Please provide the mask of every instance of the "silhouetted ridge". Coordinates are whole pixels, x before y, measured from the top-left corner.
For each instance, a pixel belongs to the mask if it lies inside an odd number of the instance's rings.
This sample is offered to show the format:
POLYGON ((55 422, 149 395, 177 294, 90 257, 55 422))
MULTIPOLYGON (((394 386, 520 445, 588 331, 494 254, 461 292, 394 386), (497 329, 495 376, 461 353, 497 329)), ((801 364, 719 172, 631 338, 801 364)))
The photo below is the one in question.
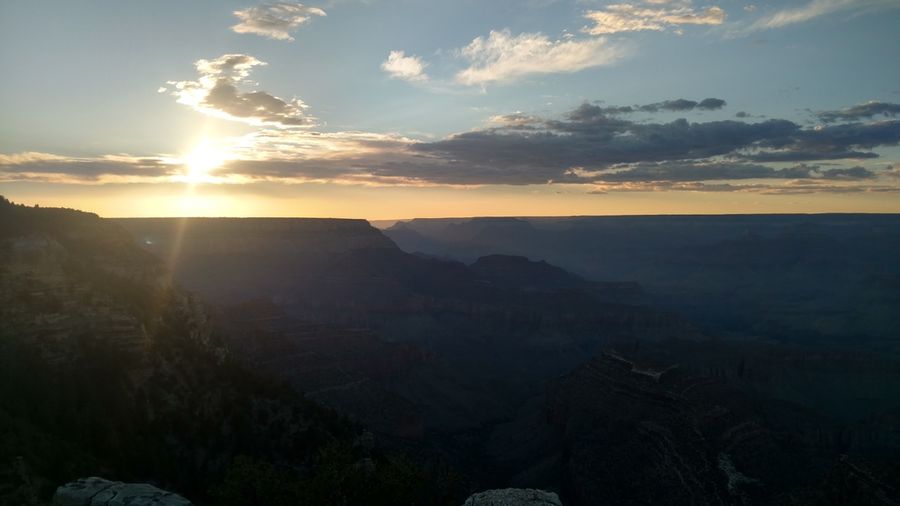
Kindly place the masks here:
POLYGON ((236 360, 226 340, 215 328, 211 308, 191 294, 167 284, 163 263, 136 245, 128 232, 110 221, 72 210, 23 207, 0 203, 0 395, 0 504, 45 503, 57 486, 77 478, 101 475, 113 479, 157 484, 203 503, 228 504, 291 504, 332 501, 355 504, 372 499, 390 504, 418 502, 420 471, 400 457, 377 452, 372 443, 356 444, 363 434, 347 420, 309 400, 260 371, 252 372, 236 360))
POLYGON ((480 278, 502 287, 522 289, 555 289, 581 287, 586 283, 580 278, 558 267, 549 264, 543 260, 534 262, 523 256, 503 255, 488 255, 480 258, 469 267, 480 278))

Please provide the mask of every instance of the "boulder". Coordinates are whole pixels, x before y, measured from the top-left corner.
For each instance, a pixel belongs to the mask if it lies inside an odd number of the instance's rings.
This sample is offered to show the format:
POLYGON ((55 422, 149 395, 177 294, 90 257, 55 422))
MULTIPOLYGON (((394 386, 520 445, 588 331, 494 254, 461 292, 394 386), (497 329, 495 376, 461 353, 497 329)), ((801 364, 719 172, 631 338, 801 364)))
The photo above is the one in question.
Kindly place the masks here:
POLYGON ((53 498, 53 506, 192 506, 191 502, 178 495, 144 483, 127 483, 111 481, 96 477, 79 479, 58 487, 53 498))
POLYGON ((506 489, 500 489, 490 490, 471 495, 466 501, 463 506, 562 506, 561 501, 555 493, 534 489, 522 489, 508 488, 506 489))

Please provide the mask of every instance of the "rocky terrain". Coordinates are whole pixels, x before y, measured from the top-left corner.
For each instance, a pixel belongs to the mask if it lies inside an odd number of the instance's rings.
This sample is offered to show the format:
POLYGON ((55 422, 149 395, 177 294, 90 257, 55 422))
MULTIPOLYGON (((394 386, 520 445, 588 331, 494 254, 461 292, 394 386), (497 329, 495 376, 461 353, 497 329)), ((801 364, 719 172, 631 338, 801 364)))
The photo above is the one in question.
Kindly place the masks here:
POLYGON ((91 477, 77 480, 61 486, 57 489, 53 497, 53 506, 116 506, 120 505, 147 506, 192 506, 191 502, 176 494, 165 491, 148 484, 115 482, 96 477, 91 477))
POLYGON ((418 219, 396 223, 384 232, 404 250, 469 263, 489 254, 519 255, 559 266, 592 281, 638 282, 656 305, 676 311, 716 333, 770 338, 797 343, 816 343, 894 353, 900 351, 899 289, 900 270, 893 258, 900 245, 900 218, 896 215, 823 214, 817 215, 648 216, 528 218, 418 219))
MULTIPOLYGON (((393 231, 451 238, 467 249, 477 240, 509 246, 460 260, 404 252, 382 233, 360 220, 264 219, 105 219, 72 210, 27 208, 2 201, 0 214, 0 366, 8 380, 0 384, 0 500, 20 504, 45 504, 59 485, 86 476, 101 476, 173 491, 197 504, 462 504, 528 504, 693 504, 897 504, 900 362, 883 348, 890 336, 873 331, 854 341, 835 332, 766 333, 781 316, 742 329, 701 318, 699 326, 674 310, 700 301, 688 290, 680 307, 654 291, 665 283, 638 284, 621 276, 663 280, 650 252, 633 253, 618 277, 596 277, 516 254, 517 241, 551 230, 562 245, 575 226, 611 232, 606 243, 561 259, 601 253, 612 261, 625 236, 636 244, 679 242, 679 235, 708 234, 718 247, 733 239, 727 225, 682 224, 649 238, 646 222, 631 233, 614 222, 502 220, 416 223, 393 231)), ((791 264, 784 253, 742 257, 739 248, 711 255, 710 283, 698 286, 722 299, 716 279, 738 262, 737 275, 770 279, 790 264, 798 276, 818 264, 827 273, 843 264, 842 280, 863 279, 843 254, 802 256, 791 264)), ((889 299, 890 269, 875 263, 867 278, 875 318, 889 299)), ((789 245, 800 234, 794 221, 777 221, 783 236, 789 245)), ((807 314, 827 296, 798 306, 796 318, 807 314)), ((890 235, 892 222, 875 219, 870 225, 890 235)), ((861 255, 871 261, 885 252, 871 247, 861 255)), ((698 274, 684 270, 689 289, 698 274)), ((773 305, 787 292, 774 290, 773 305)))
MULTIPOLYGON (((636 285, 593 283, 544 262, 500 255, 486 257, 471 265, 403 253, 376 229, 352 220, 325 220, 317 227, 314 220, 274 220, 273 225, 255 227, 246 241, 244 220, 185 220, 183 238, 176 238, 178 220, 119 220, 148 251, 172 260, 175 281, 219 303, 232 347, 255 366, 284 378, 309 397, 323 402, 384 435, 425 441, 446 458, 468 468, 481 465, 481 449, 492 426, 505 421, 542 392, 546 381, 588 360, 603 344, 625 340, 654 341, 673 337, 702 338, 690 324, 676 315, 641 305, 641 290, 636 285), (282 237, 283 229, 297 231, 301 239, 287 241, 282 237)), ((490 485, 490 472, 473 472, 490 485)))
POLYGON ((562 506, 557 495, 551 492, 532 489, 496 489, 474 494, 467 499, 463 506, 562 506))
MULTIPOLYGON (((176 253, 175 280, 224 304, 231 345, 260 367, 290 381, 295 387, 355 418, 404 448, 412 446, 467 470, 479 488, 508 484, 557 490, 573 505, 627 497, 650 503, 668 500, 698 504, 776 503, 791 499, 831 471, 842 453, 877 458, 887 456, 880 448, 895 448, 897 361, 860 350, 810 348, 750 334, 738 339, 727 332, 702 332, 678 315, 652 307, 659 297, 632 282, 588 280, 546 262, 508 254, 484 255, 467 264, 434 256, 408 254, 385 242, 377 230, 356 223, 349 229, 321 227, 319 234, 349 236, 321 238, 321 244, 311 240, 289 242, 257 232, 252 251, 226 248, 227 222, 189 221, 187 228, 201 231, 176 253), (216 285, 219 271, 241 278, 254 298, 243 299, 216 285), (262 251, 268 262, 258 266, 251 259, 262 251)), ((470 223, 412 223, 428 234, 446 234, 462 244, 482 236, 504 254, 521 234, 531 234, 536 225, 524 220, 484 219, 470 223)), ((158 233, 161 220, 127 220, 122 223, 138 238, 151 237, 147 249, 175 259, 173 236, 158 233)), ((312 226, 310 220, 297 220, 296 229, 312 226)))
POLYGON ((210 308, 190 294, 170 285, 163 263, 136 246, 127 231, 94 215, 70 210, 26 208, 1 201, 0 206, 0 366, 0 503, 45 504, 59 484, 84 476, 99 475, 162 486, 203 503, 213 499, 216 504, 294 504, 301 497, 326 502, 353 501, 360 493, 388 503, 422 492, 419 470, 397 457, 381 454, 361 438, 361 430, 331 411, 304 398, 286 386, 235 361, 225 339, 215 329, 210 308))

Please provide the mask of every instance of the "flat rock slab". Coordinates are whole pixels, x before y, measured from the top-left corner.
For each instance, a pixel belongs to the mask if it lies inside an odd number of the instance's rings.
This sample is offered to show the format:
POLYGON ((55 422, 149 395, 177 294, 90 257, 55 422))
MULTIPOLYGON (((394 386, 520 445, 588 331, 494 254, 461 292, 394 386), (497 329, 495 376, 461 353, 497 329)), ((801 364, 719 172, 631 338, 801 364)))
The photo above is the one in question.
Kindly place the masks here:
POLYGON ((96 477, 90 477, 77 480, 59 487, 53 497, 53 506, 192 506, 191 502, 176 494, 158 488, 148 484, 115 482, 96 477))
POLYGON ((490 490, 474 494, 467 499, 463 506, 562 506, 561 501, 555 493, 534 489, 521 489, 509 488, 507 489, 500 489, 490 490))

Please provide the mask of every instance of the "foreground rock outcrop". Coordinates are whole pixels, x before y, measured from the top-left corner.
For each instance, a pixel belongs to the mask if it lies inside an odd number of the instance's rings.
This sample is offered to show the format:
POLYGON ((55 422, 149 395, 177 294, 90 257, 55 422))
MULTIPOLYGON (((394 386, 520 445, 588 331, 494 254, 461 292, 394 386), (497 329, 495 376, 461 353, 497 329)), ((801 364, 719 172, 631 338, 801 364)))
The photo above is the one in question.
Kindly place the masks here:
POLYGON ((59 487, 53 498, 53 506, 192 506, 191 502, 176 494, 162 490, 149 484, 116 482, 97 477, 91 477, 77 480, 59 487))
POLYGON ((467 499, 463 506, 563 506, 556 493, 533 489, 523 489, 509 488, 507 489, 500 489, 490 490, 474 494, 467 499))

